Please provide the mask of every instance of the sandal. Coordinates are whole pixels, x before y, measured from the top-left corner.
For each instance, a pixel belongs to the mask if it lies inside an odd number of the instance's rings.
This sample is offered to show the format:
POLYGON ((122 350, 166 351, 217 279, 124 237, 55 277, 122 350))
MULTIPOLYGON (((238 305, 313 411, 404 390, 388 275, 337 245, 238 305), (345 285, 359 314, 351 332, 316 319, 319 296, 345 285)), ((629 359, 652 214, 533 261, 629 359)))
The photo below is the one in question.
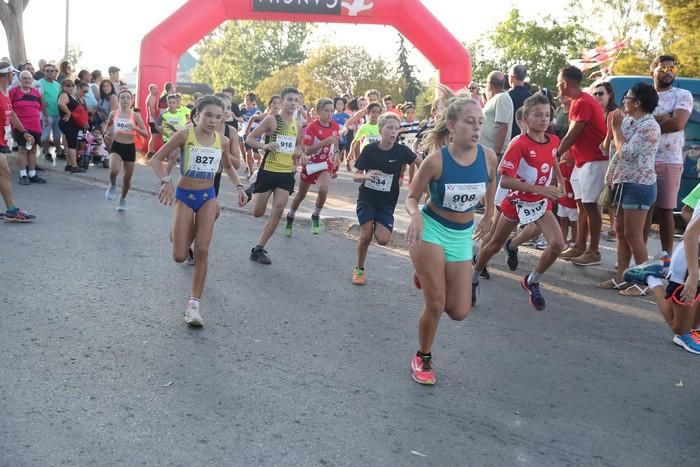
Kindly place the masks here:
POLYGON ((625 288, 629 285, 627 282, 623 281, 619 283, 613 278, 608 280, 600 283, 596 285, 597 288, 609 290, 621 290, 625 288))
POLYGON ((632 297, 646 296, 646 295, 650 287, 645 286, 643 288, 636 284, 634 284, 626 289, 619 291, 619 295, 623 296, 632 297))

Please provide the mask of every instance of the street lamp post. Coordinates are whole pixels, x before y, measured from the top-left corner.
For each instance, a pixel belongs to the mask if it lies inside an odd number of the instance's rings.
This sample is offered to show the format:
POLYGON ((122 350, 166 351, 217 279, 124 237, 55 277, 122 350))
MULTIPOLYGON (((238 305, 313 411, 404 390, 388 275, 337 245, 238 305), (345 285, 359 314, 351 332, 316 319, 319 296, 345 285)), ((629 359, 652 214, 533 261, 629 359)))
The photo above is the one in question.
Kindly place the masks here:
POLYGON ((65 29, 64 52, 64 59, 67 61, 69 57, 69 18, 70 4, 70 0, 66 0, 65 24, 65 29))

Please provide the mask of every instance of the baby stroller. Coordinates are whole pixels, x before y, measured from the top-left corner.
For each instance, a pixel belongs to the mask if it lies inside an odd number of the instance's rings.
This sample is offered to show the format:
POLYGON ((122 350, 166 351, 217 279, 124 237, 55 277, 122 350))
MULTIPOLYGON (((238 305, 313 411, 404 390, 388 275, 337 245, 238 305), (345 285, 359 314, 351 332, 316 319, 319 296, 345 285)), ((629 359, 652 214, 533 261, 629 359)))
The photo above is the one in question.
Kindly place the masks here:
POLYGON ((109 167, 109 154, 106 148, 102 134, 98 127, 93 127, 82 130, 79 134, 78 141, 78 163, 80 167, 87 169, 91 163, 95 166, 101 165, 104 169, 109 167))

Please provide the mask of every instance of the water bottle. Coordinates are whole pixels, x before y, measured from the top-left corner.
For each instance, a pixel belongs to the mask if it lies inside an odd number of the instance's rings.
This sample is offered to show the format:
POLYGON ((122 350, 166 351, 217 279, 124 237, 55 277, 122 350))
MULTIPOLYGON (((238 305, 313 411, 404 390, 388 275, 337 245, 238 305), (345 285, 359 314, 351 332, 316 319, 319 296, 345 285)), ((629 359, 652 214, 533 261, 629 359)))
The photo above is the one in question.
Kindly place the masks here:
POLYGON ((33 145, 33 143, 29 141, 26 141, 25 146, 26 150, 29 151, 32 149, 33 145))

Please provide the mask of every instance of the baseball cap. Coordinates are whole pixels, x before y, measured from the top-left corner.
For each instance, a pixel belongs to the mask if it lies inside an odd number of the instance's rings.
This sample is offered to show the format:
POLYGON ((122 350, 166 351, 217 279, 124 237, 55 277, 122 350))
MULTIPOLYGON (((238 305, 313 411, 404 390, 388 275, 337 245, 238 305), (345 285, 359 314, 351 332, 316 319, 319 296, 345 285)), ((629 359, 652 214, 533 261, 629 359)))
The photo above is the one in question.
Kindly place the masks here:
POLYGON ((7 62, 0 62, 0 74, 14 73, 18 73, 19 71, 9 63, 7 62))

